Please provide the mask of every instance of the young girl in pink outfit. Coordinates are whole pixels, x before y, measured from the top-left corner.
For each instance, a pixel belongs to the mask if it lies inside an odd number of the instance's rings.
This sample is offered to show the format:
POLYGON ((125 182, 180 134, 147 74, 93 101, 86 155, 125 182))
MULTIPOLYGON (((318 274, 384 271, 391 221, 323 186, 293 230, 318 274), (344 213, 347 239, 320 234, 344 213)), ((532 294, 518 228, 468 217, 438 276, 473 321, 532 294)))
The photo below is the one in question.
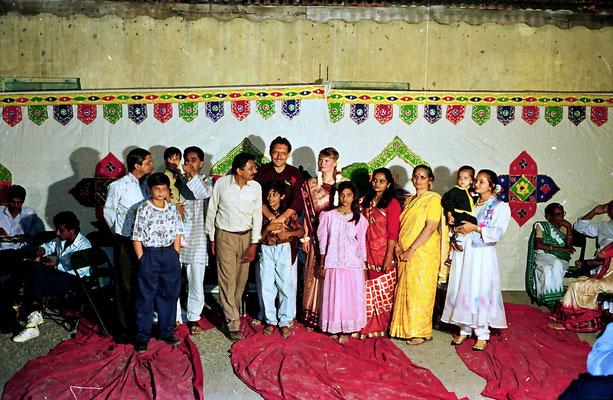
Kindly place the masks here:
POLYGON ((340 205, 335 209, 321 213, 317 232, 321 257, 321 264, 325 273, 321 314, 319 324, 322 331, 334 334, 339 334, 338 343, 347 343, 350 334, 358 331, 366 325, 365 284, 365 264, 367 255, 365 241, 366 232, 368 224, 365 218, 360 214, 357 189, 353 183, 348 181, 339 183, 338 188, 340 205))

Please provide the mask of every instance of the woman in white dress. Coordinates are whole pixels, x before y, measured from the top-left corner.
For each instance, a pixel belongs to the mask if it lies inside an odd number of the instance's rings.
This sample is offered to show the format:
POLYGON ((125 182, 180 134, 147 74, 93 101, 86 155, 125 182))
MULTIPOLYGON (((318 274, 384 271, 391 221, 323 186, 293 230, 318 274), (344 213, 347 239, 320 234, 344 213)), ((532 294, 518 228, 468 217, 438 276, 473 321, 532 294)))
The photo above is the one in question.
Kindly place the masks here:
POLYGON ((482 351, 486 347, 490 333, 489 328, 507 328, 506 319, 500 287, 500 278, 495 245, 503 236, 510 220, 510 207, 493 194, 497 183, 497 174, 490 170, 480 170, 475 180, 475 190, 481 196, 472 214, 477 218, 478 225, 467 222, 454 229, 465 237, 464 252, 454 252, 450 274, 447 295, 441 321, 460 326, 460 335, 451 341, 453 345, 460 345, 474 333, 477 339, 473 347, 473 351, 482 351))

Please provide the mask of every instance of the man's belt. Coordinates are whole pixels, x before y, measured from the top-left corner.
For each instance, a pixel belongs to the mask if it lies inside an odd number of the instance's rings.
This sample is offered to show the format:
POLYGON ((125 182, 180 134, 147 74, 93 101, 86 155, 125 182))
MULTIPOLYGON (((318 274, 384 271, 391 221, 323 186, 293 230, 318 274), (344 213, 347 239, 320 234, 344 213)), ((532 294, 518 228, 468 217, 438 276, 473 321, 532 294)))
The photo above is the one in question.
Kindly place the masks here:
POLYGON ((238 235, 240 236, 248 234, 251 232, 251 229, 243 231, 237 232, 228 231, 223 229, 221 229, 217 228, 220 230, 227 233, 232 234, 238 235))

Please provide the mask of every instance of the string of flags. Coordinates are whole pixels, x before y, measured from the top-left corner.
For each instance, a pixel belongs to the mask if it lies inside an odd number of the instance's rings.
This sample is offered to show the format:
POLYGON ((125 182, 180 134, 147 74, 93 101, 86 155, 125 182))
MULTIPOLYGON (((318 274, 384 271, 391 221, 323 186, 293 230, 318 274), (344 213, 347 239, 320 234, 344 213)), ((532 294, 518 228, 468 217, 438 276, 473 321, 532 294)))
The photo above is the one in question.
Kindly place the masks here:
MULTIPOLYGON (((422 114, 424 119, 433 125, 444 118, 455 125, 465 120, 467 112, 476 124, 483 125, 491 119, 493 113, 498 121, 505 126, 520 119, 532 126, 542 116, 552 126, 558 125, 565 116, 576 126, 588 119, 599 128, 608 121, 608 106, 536 106, 528 105, 520 106, 454 105, 424 104, 422 114)), ((11 127, 15 126, 23 120, 22 109, 26 107, 28 119, 39 126, 49 119, 48 107, 51 107, 52 119, 65 126, 74 119, 74 110, 76 106, 76 119, 89 126, 98 116, 98 107, 102 107, 102 116, 108 122, 114 124, 124 116, 124 107, 129 120, 139 125, 150 116, 149 110, 153 110, 153 117, 161 123, 169 121, 174 115, 172 103, 135 104, 117 104, 101 105, 84 104, 72 105, 64 104, 49 106, 42 105, 22 106, 3 106, 2 111, 2 119, 11 127)), ((331 122, 336 123, 345 117, 346 107, 350 119, 358 125, 362 124, 372 115, 382 126, 392 120, 395 112, 393 104, 343 103, 328 102, 328 115, 331 122)), ((239 100, 237 101, 215 101, 205 102, 205 116, 215 123, 219 121, 229 108, 230 114, 240 122, 251 114, 251 100, 239 100)), ((397 117, 408 125, 412 124, 419 115, 418 104, 397 105, 397 117)), ((300 114, 302 100, 298 99, 281 100, 281 113, 291 121, 300 114)), ((255 111, 261 118, 268 119, 277 112, 276 100, 255 100, 255 111)), ((189 123, 198 117, 198 103, 194 102, 178 103, 178 117, 189 123)))

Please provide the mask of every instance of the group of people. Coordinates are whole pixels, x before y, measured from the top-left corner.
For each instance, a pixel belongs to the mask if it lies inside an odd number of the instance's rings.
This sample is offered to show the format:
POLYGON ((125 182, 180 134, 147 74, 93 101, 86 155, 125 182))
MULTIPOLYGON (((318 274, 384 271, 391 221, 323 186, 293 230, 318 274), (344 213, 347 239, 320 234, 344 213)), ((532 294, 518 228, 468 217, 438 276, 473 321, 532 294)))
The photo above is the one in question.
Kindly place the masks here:
MULTIPOLYGON (((256 279, 260 313, 250 322, 254 325, 263 324, 265 336, 278 330, 282 338, 289 337, 298 320, 310 330, 316 329, 335 335, 340 344, 348 341, 350 336, 361 339, 387 335, 406 340, 409 345, 418 345, 432 339, 432 320, 438 283, 448 282, 441 321, 459 326, 461 333, 451 341, 456 346, 475 335, 473 350, 480 351, 486 347, 491 328, 507 328, 495 246, 505 233, 511 216, 508 205, 496 197, 497 173, 465 166, 458 170, 457 185, 442 197, 430 189, 435 177, 429 165, 414 166, 411 179, 416 193, 399 203, 390 170, 382 167, 372 172, 369 190, 361 197, 355 185, 340 175, 338 151, 330 147, 319 151, 317 176, 304 180, 301 171, 287 163, 293 149, 287 138, 277 137, 270 145, 271 162, 256 168, 255 156, 243 152, 234 157, 230 174, 215 180, 203 173, 204 151, 193 145, 183 151, 170 147, 164 154, 166 166, 164 173, 152 173, 154 166, 149 151, 138 148, 128 152, 127 161, 128 174, 110 185, 103 216, 114 238, 114 266, 118 327, 114 336, 119 341, 134 341, 136 351, 147 352, 152 330, 154 307, 158 314, 159 338, 170 345, 178 344, 173 329, 182 322, 180 302, 181 268, 185 268, 188 283, 187 320, 191 335, 203 332, 198 324, 204 304, 203 282, 209 251, 216 257, 220 300, 231 340, 240 340, 240 307, 251 263, 256 260, 256 279), (297 314, 299 247, 305 254, 301 311, 297 314)), ((57 270, 37 265, 37 272, 26 287, 28 305, 21 310, 28 315, 26 328, 13 339, 20 342, 38 336, 37 326, 43 322, 39 303, 49 288, 40 282, 52 281, 51 271, 64 272, 65 283, 56 285, 60 290, 75 284, 75 271, 69 268, 69 253, 92 245, 79 233, 79 224, 73 213, 60 213, 56 220, 57 240, 35 251, 38 258, 57 252, 57 270)), ((535 287, 543 301, 561 298, 559 268, 544 265, 555 265, 564 270, 572 252, 570 226, 559 203, 546 207, 547 222, 537 223, 534 241, 535 287)), ((9 190, 9 205, 0 209, 1 237, 20 238, 17 248, 26 242, 28 209, 22 208, 24 197, 15 186, 9 190)), ((595 215, 612 209, 599 206, 581 220, 600 237, 604 228, 588 222, 595 215)), ((568 290, 575 302, 581 289, 568 290)), ((613 236, 600 247, 606 253, 613 236)))

